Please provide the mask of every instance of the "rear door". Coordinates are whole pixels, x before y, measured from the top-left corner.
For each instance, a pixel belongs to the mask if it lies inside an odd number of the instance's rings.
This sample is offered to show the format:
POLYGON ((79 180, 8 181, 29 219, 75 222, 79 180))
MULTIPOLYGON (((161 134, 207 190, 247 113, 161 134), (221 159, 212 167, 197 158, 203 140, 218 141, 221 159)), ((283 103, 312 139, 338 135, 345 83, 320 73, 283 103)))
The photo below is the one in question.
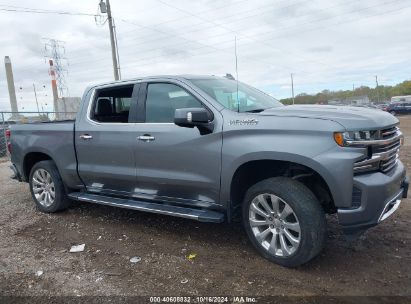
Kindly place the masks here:
POLYGON ((182 83, 175 81, 158 80, 141 84, 142 95, 141 99, 145 100, 143 123, 137 125, 138 130, 136 134, 137 139, 136 156, 137 178, 138 183, 135 196, 158 201, 171 201, 189 205, 204 206, 212 206, 219 203, 222 137, 222 121, 221 114, 210 106, 206 104, 204 99, 182 83), (177 108, 195 108, 204 106, 214 117, 214 131, 208 134, 200 134, 198 128, 191 128, 181 127, 174 124, 174 113, 177 108))
POLYGON ((76 124, 75 141, 78 160, 78 168, 79 174, 88 191, 98 193, 130 196, 136 184, 135 147, 136 138, 135 134, 136 130, 134 120, 137 109, 137 99, 140 83, 131 83, 133 84, 109 86, 98 88, 93 92, 88 106, 78 124, 76 124))

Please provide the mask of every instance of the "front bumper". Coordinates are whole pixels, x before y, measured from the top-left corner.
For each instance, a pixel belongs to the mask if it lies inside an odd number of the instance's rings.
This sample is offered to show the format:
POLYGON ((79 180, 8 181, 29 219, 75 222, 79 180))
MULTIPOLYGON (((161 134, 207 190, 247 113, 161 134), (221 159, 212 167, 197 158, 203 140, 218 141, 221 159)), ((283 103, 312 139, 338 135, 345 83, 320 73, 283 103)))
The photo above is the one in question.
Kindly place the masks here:
POLYGON ((363 231, 377 224, 392 215, 399 206, 402 198, 406 198, 408 193, 409 181, 404 166, 400 160, 397 165, 392 171, 387 174, 379 172, 354 176, 354 186, 357 191, 357 198, 360 204, 354 208, 340 208, 337 210, 339 222, 346 234, 355 234, 363 231), (360 196, 359 200, 358 195, 360 196))

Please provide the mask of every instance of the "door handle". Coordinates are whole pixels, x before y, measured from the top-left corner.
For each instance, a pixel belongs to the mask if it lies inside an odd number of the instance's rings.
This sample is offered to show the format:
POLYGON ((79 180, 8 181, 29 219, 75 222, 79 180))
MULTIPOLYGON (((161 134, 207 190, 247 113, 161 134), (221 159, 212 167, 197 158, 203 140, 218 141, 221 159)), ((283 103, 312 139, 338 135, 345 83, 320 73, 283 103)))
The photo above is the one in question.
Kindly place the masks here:
POLYGON ((88 134, 84 134, 80 135, 80 138, 84 140, 88 140, 93 138, 93 136, 88 134))
POLYGON ((137 139, 141 141, 147 142, 154 141, 155 139, 155 137, 150 135, 140 135, 142 136, 138 136, 137 139))

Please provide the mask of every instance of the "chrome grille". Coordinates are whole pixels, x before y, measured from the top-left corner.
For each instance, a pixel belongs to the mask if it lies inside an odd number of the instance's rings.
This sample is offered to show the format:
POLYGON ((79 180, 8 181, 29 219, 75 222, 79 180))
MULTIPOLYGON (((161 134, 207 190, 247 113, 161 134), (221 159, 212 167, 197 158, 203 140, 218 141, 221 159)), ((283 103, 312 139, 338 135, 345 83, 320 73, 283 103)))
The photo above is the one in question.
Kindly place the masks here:
POLYGON ((379 170, 387 174, 390 170, 394 169, 398 162, 399 155, 399 151, 401 143, 402 134, 397 126, 381 130, 380 130, 378 135, 378 139, 369 142, 368 148, 369 147, 371 153, 368 158, 357 162, 354 165, 354 171, 357 173, 364 172, 372 170, 379 170))
POLYGON ((395 126, 396 127, 392 127, 387 129, 381 130, 381 139, 385 139, 393 136, 393 134, 395 134, 399 129, 399 128, 395 126))
MULTIPOLYGON (((380 168, 382 172, 386 173, 395 167, 398 161, 399 155, 399 151, 401 144, 400 138, 395 140, 385 145, 374 147, 375 153, 381 154, 385 155, 384 156, 380 163, 380 168)), ((388 139, 396 136, 399 129, 398 127, 392 127, 392 128, 381 130, 381 139, 388 139)))
POLYGON ((398 159, 399 158, 398 154, 394 154, 389 160, 381 161, 380 166, 382 172, 386 173, 390 171, 392 169, 397 165, 398 159))

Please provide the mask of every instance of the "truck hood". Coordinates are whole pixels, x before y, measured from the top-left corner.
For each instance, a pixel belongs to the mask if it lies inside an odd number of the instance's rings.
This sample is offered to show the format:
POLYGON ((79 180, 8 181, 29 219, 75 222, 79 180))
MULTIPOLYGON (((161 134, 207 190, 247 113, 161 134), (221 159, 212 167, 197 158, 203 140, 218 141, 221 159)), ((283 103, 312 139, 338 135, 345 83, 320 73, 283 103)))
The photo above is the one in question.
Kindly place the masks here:
POLYGON ((265 116, 283 116, 330 120, 338 123, 348 130, 373 129, 385 128, 396 124, 399 122, 397 118, 390 114, 381 110, 358 107, 337 106, 317 105, 290 105, 292 106, 287 106, 268 109, 258 114, 265 116))

